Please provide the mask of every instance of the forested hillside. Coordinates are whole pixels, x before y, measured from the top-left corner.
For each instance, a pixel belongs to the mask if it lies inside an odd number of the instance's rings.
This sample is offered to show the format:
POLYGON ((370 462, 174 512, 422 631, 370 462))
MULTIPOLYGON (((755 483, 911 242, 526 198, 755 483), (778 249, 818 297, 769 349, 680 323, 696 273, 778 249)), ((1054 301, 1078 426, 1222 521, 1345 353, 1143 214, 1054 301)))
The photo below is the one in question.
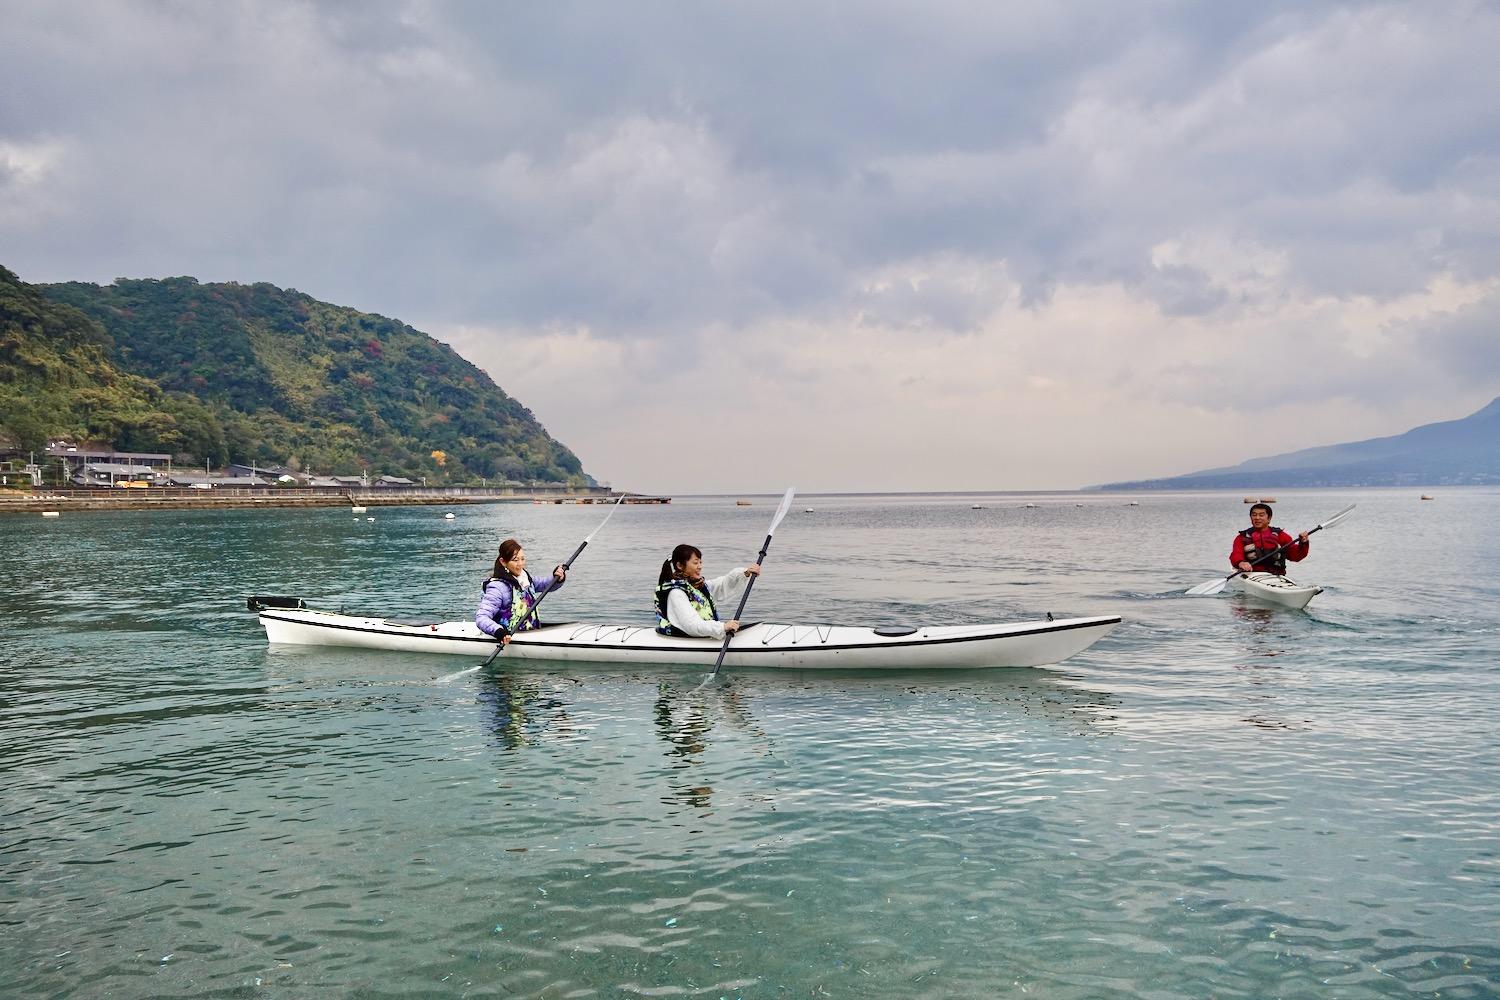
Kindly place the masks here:
POLYGON ((0 446, 40 451, 49 439, 107 440, 123 451, 162 451, 210 458, 223 465, 226 455, 223 429, 209 408, 186 395, 166 393, 152 380, 124 372, 111 361, 112 340, 102 326, 74 308, 49 301, 38 288, 24 284, 11 272, 0 266, 0 446))
POLYGON ((109 440, 122 449, 185 452, 193 458, 281 464, 328 473, 378 472, 460 482, 482 477, 577 482, 585 478, 577 457, 547 434, 528 409, 499 389, 488 376, 444 345, 398 321, 318 301, 302 293, 265 284, 202 284, 191 278, 117 281, 108 287, 82 283, 28 286, 1 270, 5 346, 0 348, 0 380, 8 380, 13 366, 49 403, 0 410, 0 423, 16 438, 68 435, 109 440))

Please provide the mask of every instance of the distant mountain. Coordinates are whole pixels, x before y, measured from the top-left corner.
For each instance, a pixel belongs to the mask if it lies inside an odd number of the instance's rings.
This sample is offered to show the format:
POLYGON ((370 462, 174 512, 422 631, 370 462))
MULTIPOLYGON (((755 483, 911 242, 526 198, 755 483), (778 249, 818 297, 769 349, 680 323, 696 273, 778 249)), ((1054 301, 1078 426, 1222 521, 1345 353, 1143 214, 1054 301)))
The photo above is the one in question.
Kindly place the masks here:
POLYGON ((1183 489, 1356 486, 1500 484, 1500 397, 1466 418, 1420 426, 1400 435, 1321 447, 1249 460, 1236 466, 1211 469, 1168 478, 1104 484, 1100 489, 1183 489))
POLYGON ((152 280, 118 280, 110 286, 75 283, 30 286, 0 267, 0 437, 16 444, 53 436, 108 440, 120 450, 178 452, 193 459, 294 465, 327 474, 356 473, 365 469, 441 482, 490 478, 582 483, 588 481, 575 454, 551 437, 526 407, 503 392, 486 374, 438 341, 398 321, 319 301, 298 291, 265 284, 204 284, 187 277, 152 280))

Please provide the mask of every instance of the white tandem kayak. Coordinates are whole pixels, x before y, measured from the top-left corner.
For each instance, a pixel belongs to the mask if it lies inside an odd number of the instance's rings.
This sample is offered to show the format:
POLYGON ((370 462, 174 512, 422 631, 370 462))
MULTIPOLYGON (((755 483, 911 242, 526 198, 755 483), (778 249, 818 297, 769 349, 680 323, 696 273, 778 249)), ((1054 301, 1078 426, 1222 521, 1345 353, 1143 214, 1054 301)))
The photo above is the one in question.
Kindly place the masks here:
POLYGON ((1228 583, 1229 587, 1248 598, 1260 602, 1292 609, 1303 609, 1314 597, 1323 592, 1321 587, 1300 585, 1286 577, 1264 572, 1254 572, 1235 576, 1228 583))
MULTIPOLYGON (((1002 624, 881 628, 763 623, 748 624, 731 640, 724 665, 730 668, 905 670, 1032 666, 1059 662, 1089 647, 1120 623, 1120 617, 1102 616, 1002 624)), ((485 657, 494 651, 495 640, 469 622, 392 620, 311 610, 296 598, 250 598, 271 644, 334 646, 485 657)), ((653 664, 711 669, 720 648, 719 640, 663 636, 649 626, 560 623, 517 634, 502 659, 628 665, 653 664)))

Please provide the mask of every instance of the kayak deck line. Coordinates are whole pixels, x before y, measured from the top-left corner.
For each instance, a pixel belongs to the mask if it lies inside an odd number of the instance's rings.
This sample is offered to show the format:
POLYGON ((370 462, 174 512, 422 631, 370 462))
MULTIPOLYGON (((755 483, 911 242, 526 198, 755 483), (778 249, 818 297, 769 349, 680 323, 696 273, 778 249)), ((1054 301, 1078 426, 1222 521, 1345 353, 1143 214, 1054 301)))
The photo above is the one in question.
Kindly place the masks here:
MULTIPOLYGON (((993 637, 1034 635, 1093 627, 1103 624, 1118 625, 1122 620, 1119 615, 1000 626, 937 626, 933 628, 973 629, 973 634, 878 642, 829 644, 832 629, 862 627, 826 625, 797 626, 780 624, 750 623, 740 629, 735 638, 746 637, 756 630, 777 629, 777 635, 800 628, 827 635, 819 643, 817 648, 828 650, 875 648, 884 649, 968 642, 993 637)), ((652 652, 662 648, 654 645, 630 645, 629 640, 639 633, 658 634, 651 626, 554 623, 520 633, 512 641, 524 641, 528 647, 571 647, 573 643, 547 642, 539 638, 543 633, 574 626, 570 639, 579 639, 593 632, 592 643, 602 643, 610 633, 624 633, 621 643, 610 645, 613 650, 652 652)), ((397 634, 412 638, 430 638, 445 642, 460 641, 493 646, 496 640, 486 635, 471 636, 440 633, 437 629, 446 625, 465 624, 381 619, 378 623, 389 627, 384 629, 374 625, 355 625, 336 622, 317 622, 320 628, 376 634, 397 634), (425 632, 396 631, 430 629, 425 632)), ((739 644, 731 645, 735 653, 778 652, 785 647, 806 645, 794 633, 792 640, 777 647, 759 650, 739 644)), ((260 618, 303 624, 309 622, 305 616, 292 617, 265 610, 260 618)), ((348 616, 308 610, 309 614, 343 618, 348 616)), ((760 638, 762 647, 770 647, 775 637, 760 638)))
MULTIPOLYGON (((893 649, 914 646, 928 646, 970 642, 995 637, 1025 636, 1093 627, 1108 622, 1112 626, 1121 623, 1119 616, 1114 617, 1045 622, 1033 627, 1021 625, 1005 626, 937 626, 943 628, 971 628, 979 630, 972 634, 893 641, 831 644, 829 638, 821 639, 814 647, 827 652, 851 649, 893 649)), ((762 629, 784 630, 803 628, 822 633, 837 628, 861 628, 857 626, 837 626, 825 625, 805 626, 753 623, 742 627, 735 637, 760 638, 750 633, 762 629)), ((789 642, 773 647, 774 638, 768 637, 759 640, 763 649, 732 643, 731 650, 736 653, 778 653, 789 647, 804 647, 808 645, 795 637, 789 642)), ((656 636, 655 630, 647 626, 622 626, 588 625, 571 637, 577 638, 589 630, 626 630, 630 633, 646 632, 656 636)), ((568 644, 536 640, 529 637, 548 628, 559 628, 555 625, 527 633, 527 646, 556 647, 568 644)), ((647 652, 656 650, 656 646, 623 644, 613 648, 647 652)), ((603 638, 596 631, 595 642, 603 638)))
MULTIPOLYGON (((727 656, 737 664, 806 669, 835 668, 922 669, 1041 665, 1060 661, 1090 646, 1122 622, 1117 615, 1010 623, 884 628, 824 624, 748 623, 729 642, 727 656)), ((286 599, 287 603, 261 607, 257 612, 271 644, 341 646, 427 653, 473 654, 496 646, 496 640, 469 622, 385 619, 313 610, 298 599, 286 599)), ((506 658, 608 663, 653 662, 674 665, 701 665, 712 662, 722 640, 666 636, 645 625, 562 622, 518 633, 506 648, 506 658)))

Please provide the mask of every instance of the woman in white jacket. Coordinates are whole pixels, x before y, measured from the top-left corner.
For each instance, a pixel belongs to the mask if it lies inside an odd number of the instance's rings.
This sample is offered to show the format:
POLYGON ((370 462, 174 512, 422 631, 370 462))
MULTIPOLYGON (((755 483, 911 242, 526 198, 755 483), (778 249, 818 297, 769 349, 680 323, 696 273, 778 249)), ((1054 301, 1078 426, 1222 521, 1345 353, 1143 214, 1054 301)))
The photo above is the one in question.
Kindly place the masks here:
POLYGON ((722 639, 737 632, 740 624, 737 620, 720 621, 715 602, 731 599, 744 587, 749 579, 760 574, 762 568, 757 564, 735 569, 720 578, 707 580, 702 577, 702 553, 696 546, 681 544, 674 549, 670 558, 663 563, 655 596, 658 615, 657 632, 666 635, 722 639))

